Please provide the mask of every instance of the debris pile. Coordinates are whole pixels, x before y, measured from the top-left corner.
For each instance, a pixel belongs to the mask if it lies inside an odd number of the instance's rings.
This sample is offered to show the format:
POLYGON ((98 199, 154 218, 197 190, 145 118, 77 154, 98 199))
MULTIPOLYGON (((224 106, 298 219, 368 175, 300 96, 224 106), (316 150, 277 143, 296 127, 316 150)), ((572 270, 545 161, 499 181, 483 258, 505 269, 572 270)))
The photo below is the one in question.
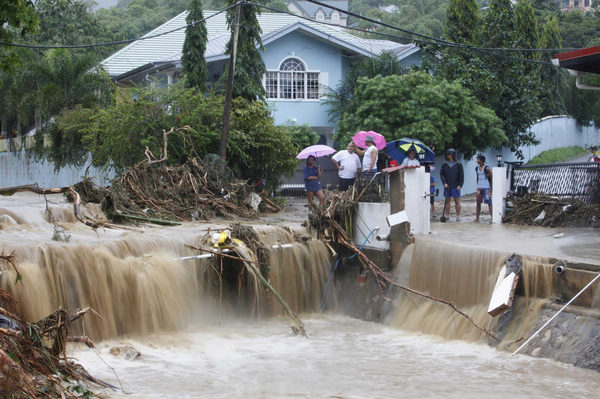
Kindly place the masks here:
MULTIPOLYGON (((53 397, 60 398, 92 395, 87 387, 90 383, 102 387, 111 387, 110 385, 94 378, 80 365, 67 357, 65 350, 66 342, 81 342, 93 348, 93 344, 86 336, 71 336, 71 323, 80 318, 91 309, 86 308, 69 315, 64 309, 60 309, 43 319, 33 323, 25 322, 19 310, 18 302, 6 291, 0 289, 0 396, 7 398, 22 398, 53 397)), ((16 269, 12 255, 2 254, 1 258, 16 269)))
POLYGON ((520 197, 513 194, 507 198, 507 207, 504 222, 526 225, 537 225, 551 227, 600 227, 600 204, 587 203, 577 198, 564 198, 542 194, 535 193, 531 193, 520 197))
POLYGON ((74 186, 86 202, 102 202, 104 212, 112 219, 136 219, 158 223, 162 220, 166 225, 170 221, 187 221, 210 218, 216 216, 233 216, 251 218, 257 216, 250 203, 252 189, 245 181, 234 178, 230 170, 218 158, 208 162, 198 158, 190 158, 185 164, 174 166, 170 166, 163 163, 156 164, 142 163, 128 169, 112 182, 112 187, 104 188, 95 186, 87 179, 74 186))

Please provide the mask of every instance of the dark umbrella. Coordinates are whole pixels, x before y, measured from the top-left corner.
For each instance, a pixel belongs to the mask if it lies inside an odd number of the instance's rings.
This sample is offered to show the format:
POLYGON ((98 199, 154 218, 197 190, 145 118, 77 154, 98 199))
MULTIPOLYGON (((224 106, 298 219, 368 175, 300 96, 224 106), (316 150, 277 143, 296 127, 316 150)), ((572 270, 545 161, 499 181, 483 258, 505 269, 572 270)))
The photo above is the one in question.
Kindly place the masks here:
POLYGON ((408 152, 412 149, 416 152, 417 156, 422 150, 425 154, 424 162, 435 162, 435 153, 427 146, 420 141, 415 139, 405 138, 396 140, 386 143, 385 150, 386 154, 401 164, 408 152))

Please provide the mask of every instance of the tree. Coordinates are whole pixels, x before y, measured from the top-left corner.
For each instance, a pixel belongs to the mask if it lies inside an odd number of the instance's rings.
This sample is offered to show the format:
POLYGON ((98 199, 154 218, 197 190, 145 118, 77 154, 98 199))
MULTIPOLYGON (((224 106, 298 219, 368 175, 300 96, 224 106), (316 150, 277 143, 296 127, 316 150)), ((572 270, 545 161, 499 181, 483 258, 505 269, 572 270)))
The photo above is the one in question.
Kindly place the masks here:
MULTIPOLYGON (((262 80, 266 72, 266 68, 263 60, 259 52, 262 47, 261 35, 262 31, 258 22, 257 14, 260 14, 260 8, 245 2, 239 2, 240 11, 239 28, 239 35, 237 45, 236 64, 234 70, 233 97, 243 97, 249 100, 264 100, 266 95, 262 80)), ((230 30, 233 30, 236 6, 227 11, 227 22, 230 30)), ((227 46, 226 54, 231 54, 232 43, 230 41, 227 46)), ((228 0, 228 5, 236 4, 236 0, 228 0)), ((229 73, 227 68, 226 74, 229 73)))
MULTIPOLYGON (((13 42, 16 37, 23 36, 27 33, 35 31, 38 27, 38 19, 35 13, 34 5, 33 1, 27 0, 5 0, 1 2, 0 11, 0 41, 13 42)), ((8 70, 14 68, 18 63, 17 51, 13 48, 2 46, 0 49, 0 70, 8 70)))
POLYGON ((360 77, 374 77, 378 75, 386 76, 406 73, 405 69, 394 53, 385 52, 374 58, 361 58, 353 60, 342 80, 335 89, 331 91, 328 99, 324 102, 329 108, 328 110, 331 120, 335 120, 343 114, 356 108, 354 96, 354 90, 360 77))
POLYGON ((479 8, 475 0, 451 0, 446 12, 446 22, 444 32, 446 38, 453 42, 471 44, 476 43, 479 30, 480 19, 479 16, 479 8))
POLYGON ((186 18, 186 22, 188 25, 182 53, 182 72, 187 74, 187 84, 191 87, 197 87, 202 93, 205 89, 205 85, 208 71, 204 54, 205 54, 207 38, 207 31, 202 10, 202 0, 192 0, 190 6, 189 12, 186 18))
POLYGON ((502 123, 492 110, 480 105, 469 90, 456 81, 450 83, 444 79, 434 78, 425 71, 414 71, 404 75, 377 76, 373 78, 360 78, 354 93, 359 105, 355 111, 344 113, 335 138, 337 142, 347 142, 357 130, 374 130, 384 135, 388 141, 404 137, 416 138, 438 150, 452 146, 463 152, 468 158, 483 148, 500 146, 506 139, 501 129, 502 123))
MULTIPOLYGON (((193 89, 183 88, 178 84, 163 90, 137 89, 137 101, 128 97, 97 111, 90 122, 78 128, 84 132, 84 144, 92 154, 94 166, 114 166, 118 171, 144 160, 144 149, 147 145, 154 154, 159 154, 162 147, 162 130, 187 126, 191 127, 189 136, 184 139, 175 135, 169 136, 168 151, 170 165, 186 162, 192 151, 201 156, 217 153, 222 125, 224 97, 219 95, 207 97, 193 89)), ((260 101, 250 101, 242 97, 233 98, 233 107, 236 111, 232 113, 230 136, 227 149, 229 155, 227 159, 228 165, 237 175, 254 183, 266 179, 268 187, 276 187, 282 173, 291 173, 297 165, 295 157, 298 149, 287 132, 274 124, 267 104, 260 101)))
MULTIPOLYGON (((517 0, 515 8, 515 20, 516 34, 515 47, 533 49, 538 48, 539 40, 539 34, 534 9, 530 0, 517 0)), ((528 58, 537 58, 538 53, 534 52, 524 52, 521 56, 528 58)))
POLYGON ((102 36, 100 27, 97 22, 95 15, 88 11, 88 6, 83 0, 40 0, 36 2, 36 11, 39 17, 40 23, 40 30, 34 35, 34 39, 39 43, 46 45, 72 45, 94 43, 102 36))
POLYGON ((49 117, 63 110, 74 106, 78 104, 89 107, 107 102, 112 85, 108 76, 102 69, 98 67, 93 56, 85 54, 77 54, 65 49, 54 49, 47 52, 42 62, 35 67, 34 72, 37 76, 39 87, 35 92, 36 102, 45 117, 49 117))
MULTIPOLYGON (((552 53, 543 53, 540 59, 548 64, 540 67, 540 80, 541 84, 540 91, 540 99, 542 115, 550 115, 561 114, 565 112, 565 106, 563 97, 561 94, 561 89, 564 85, 564 71, 563 71, 551 64, 552 53)), ((543 29, 539 44, 543 48, 552 48, 557 49, 561 48, 561 39, 558 21, 555 17, 548 17, 543 29)))

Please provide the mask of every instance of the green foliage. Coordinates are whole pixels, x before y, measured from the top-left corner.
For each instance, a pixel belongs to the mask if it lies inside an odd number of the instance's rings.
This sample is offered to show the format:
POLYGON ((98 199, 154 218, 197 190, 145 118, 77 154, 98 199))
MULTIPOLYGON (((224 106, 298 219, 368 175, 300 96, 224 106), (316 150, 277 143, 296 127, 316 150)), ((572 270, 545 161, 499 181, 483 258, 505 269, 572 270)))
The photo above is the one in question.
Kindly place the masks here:
MULTIPOLYGON (((32 0, 3 0, 0 7, 0 41, 14 42, 17 37, 25 35, 26 33, 35 31, 38 27, 38 19, 35 13, 34 4, 32 0)), ((11 70, 19 64, 19 59, 15 48, 11 48, 4 46, 0 46, 0 70, 11 70)))
POLYGON ((328 112, 332 120, 337 120, 343 113, 352 112, 357 106, 354 96, 354 90, 360 77, 365 77, 386 76, 405 73, 406 71, 393 53, 384 52, 377 57, 371 58, 361 58, 353 59, 342 80, 335 89, 330 92, 328 100, 324 101, 328 108, 328 112))
MULTIPOLYGON (((113 105, 99 111, 83 130, 85 146, 92 154, 93 164, 97 166, 114 166, 118 171, 143 160, 146 146, 156 155, 160 154, 163 142, 162 131, 187 125, 191 128, 188 135, 169 135, 168 160, 173 164, 181 163, 194 154, 201 156, 217 153, 222 125, 224 97, 220 96, 205 97, 191 89, 185 89, 175 86, 166 90, 156 91, 144 89, 137 89, 137 101, 125 95, 113 105)), ((267 105, 259 101, 250 101, 238 96, 233 101, 228 146, 228 164, 238 176, 255 183, 264 178, 269 187, 274 187, 282 173, 291 173, 296 166, 296 147, 288 133, 275 125, 267 105)))
MULTIPOLYGON (((524 48, 538 48, 539 40, 539 34, 533 6, 532 7, 531 0, 517 0, 515 8, 515 16, 516 34, 515 47, 524 48)), ((529 52, 531 53, 524 53, 524 57, 531 58, 537 57, 538 53, 529 52)))
POLYGON ((312 130, 308 124, 297 125, 294 121, 288 125, 285 125, 281 127, 290 137, 293 144, 298 151, 308 146, 315 144, 319 141, 320 137, 316 132, 312 130))
POLYGON ((542 152, 538 155, 529 161, 528 164, 549 164, 559 162, 565 162, 582 155, 586 154, 587 150, 581 147, 575 146, 570 147, 566 147, 558 148, 542 152))
MULTIPOLYGON (((277 10, 288 11, 288 8, 286 2, 282 0, 271 0, 266 3, 266 7, 267 6, 277 10)), ((269 10, 267 11, 269 12, 273 12, 275 11, 269 10)))
POLYGON ((82 130, 96 113, 96 109, 86 108, 78 105, 72 109, 64 110, 55 117, 54 121, 50 122, 46 127, 36 133, 33 151, 37 157, 43 157, 54 163, 55 171, 67 165, 73 165, 77 167, 82 167, 88 159, 88 153, 83 144, 83 135, 82 130), (45 145, 44 140, 49 140, 50 145, 45 145))
POLYGON ((32 71, 37 77, 36 103, 45 117, 49 117, 62 110, 70 108, 77 104, 81 104, 85 107, 106 103, 108 99, 108 95, 112 88, 112 84, 108 76, 95 62, 93 56, 84 54, 77 54, 65 49, 54 49, 47 52, 43 60, 39 63, 31 66, 32 71))
POLYGON ((181 63, 182 72, 187 75, 187 83, 189 87, 197 87, 202 93, 205 89, 205 85, 208 71, 204 54, 206 49, 207 35, 206 23, 203 19, 202 6, 202 0, 191 0, 190 9, 185 21, 189 25, 197 21, 200 21, 186 28, 186 35, 183 47, 181 63))
POLYGON ((500 146, 506 138, 501 129, 501 122, 491 110, 480 105, 468 90, 457 82, 449 82, 443 79, 437 79, 422 71, 415 71, 404 75, 378 76, 371 78, 360 78, 354 94, 359 105, 355 111, 343 114, 335 138, 337 142, 347 142, 358 130, 374 130, 384 135, 388 141, 404 137, 416 138, 438 150, 452 146, 463 152, 469 157, 480 149, 500 146))
MULTIPOLYGON (((540 66, 540 94, 539 98, 542 111, 540 115, 551 115, 564 114, 566 110, 563 96, 561 91, 565 85, 565 78, 566 72, 559 69, 552 65, 548 65, 552 62, 552 54, 548 53, 543 53, 540 59, 548 64, 540 66)), ((540 47, 545 48, 561 48, 562 42, 557 18, 549 16, 544 25, 540 41, 540 47)))
POLYGON ((36 3, 36 11, 40 20, 40 28, 33 37, 34 40, 45 45, 71 45, 95 43, 101 35, 101 27, 98 23, 95 15, 88 11, 88 6, 83 0, 38 0, 36 3))
MULTIPOLYGON (((266 70, 264 62, 258 50, 263 49, 261 35, 262 31, 258 22, 257 14, 260 14, 260 8, 246 3, 240 3, 239 33, 237 47, 236 64, 234 70, 233 97, 243 97, 249 100, 264 100, 266 95, 262 80, 266 70)), ((230 29, 233 30, 236 6, 227 11, 227 23, 230 29)), ((226 54, 231 54, 231 48, 232 44, 230 40, 227 46, 226 54)), ((234 4, 236 0, 228 0, 228 5, 234 4)), ((229 70, 229 65, 224 74, 227 75, 229 70)))
POLYGON ((458 43, 475 43, 478 35, 480 22, 479 13, 479 8, 475 0, 451 0, 446 12, 446 23, 444 33, 446 38, 451 41, 458 43))

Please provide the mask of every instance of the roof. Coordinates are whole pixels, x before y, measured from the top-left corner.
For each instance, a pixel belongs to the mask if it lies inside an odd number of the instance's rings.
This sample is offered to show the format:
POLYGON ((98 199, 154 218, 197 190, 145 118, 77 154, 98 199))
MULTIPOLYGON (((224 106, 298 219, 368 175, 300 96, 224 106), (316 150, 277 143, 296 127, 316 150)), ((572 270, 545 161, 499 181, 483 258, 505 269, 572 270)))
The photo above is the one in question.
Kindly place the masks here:
POLYGON ((558 54, 556 57, 558 60, 560 68, 561 67, 576 71, 600 74, 600 46, 596 46, 594 47, 586 48, 558 54))
MULTIPOLYGON (((376 56, 385 51, 394 52, 399 58, 403 58, 419 50, 414 44, 402 44, 386 40, 363 39, 348 33, 342 27, 326 25, 306 20, 296 16, 278 13, 261 13, 257 18, 262 30, 262 37, 264 45, 294 30, 300 30, 353 52, 369 56, 376 56)), ((152 62, 173 62, 180 60, 184 39, 187 11, 182 13, 145 35, 147 37, 164 34, 160 36, 134 42, 113 54, 101 62, 111 77, 127 74, 133 70, 152 62)), ((205 11, 208 41, 205 55, 208 62, 225 58, 225 47, 230 35, 226 23, 226 14, 213 11, 205 11)))
MULTIPOLYGON (((306 13, 309 17, 314 18, 318 10, 320 9, 323 11, 327 18, 330 18, 331 14, 334 10, 330 8, 321 6, 317 4, 312 3, 308 1, 298 0, 293 0, 298 7, 306 13)), ((320 1, 320 2, 329 6, 348 11, 348 1, 344 0, 334 0, 332 1, 320 1)), ((341 13, 340 17, 347 18, 347 14, 341 13)))

